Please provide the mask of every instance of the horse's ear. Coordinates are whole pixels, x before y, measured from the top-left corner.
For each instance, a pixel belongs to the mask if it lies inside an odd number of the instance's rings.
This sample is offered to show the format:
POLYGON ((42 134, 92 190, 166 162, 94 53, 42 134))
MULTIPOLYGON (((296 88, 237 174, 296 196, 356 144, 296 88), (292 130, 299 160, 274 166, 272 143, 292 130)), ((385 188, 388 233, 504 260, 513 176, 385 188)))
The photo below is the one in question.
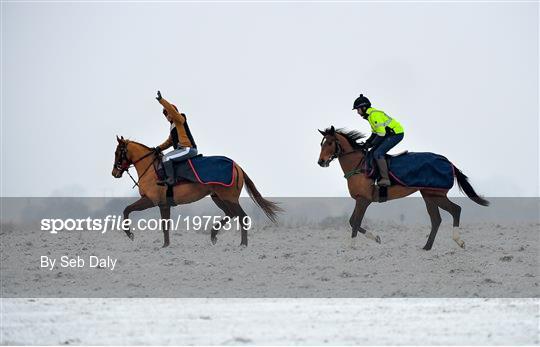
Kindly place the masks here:
POLYGON ((318 129, 319 133, 323 136, 326 136, 326 133, 325 132, 318 129))
POLYGON ((330 129, 330 134, 333 135, 335 134, 335 129, 333 125, 332 125, 330 129))
POLYGON ((116 135, 116 140, 117 138, 118 143, 121 143, 121 139, 117 136, 119 135, 116 135))

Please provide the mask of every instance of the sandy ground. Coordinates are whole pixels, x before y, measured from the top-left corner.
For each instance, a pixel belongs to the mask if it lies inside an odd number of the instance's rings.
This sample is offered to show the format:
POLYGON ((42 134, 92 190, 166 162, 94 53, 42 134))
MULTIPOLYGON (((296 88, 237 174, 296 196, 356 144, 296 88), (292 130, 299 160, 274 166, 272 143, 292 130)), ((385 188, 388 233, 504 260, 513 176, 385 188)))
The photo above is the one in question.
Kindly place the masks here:
POLYGON ((368 228, 382 237, 382 245, 361 236, 351 241, 349 229, 318 229, 306 227, 271 227, 259 228, 251 232, 249 248, 239 247, 240 233, 230 231, 221 233, 217 245, 212 245, 207 234, 184 231, 173 231, 171 247, 161 250, 162 236, 160 232, 137 232, 135 241, 131 241, 122 233, 97 234, 90 232, 48 234, 40 231, 18 229, 4 232, 2 239, 2 281, 3 297, 321 297, 509 297, 523 298, 539 296, 539 236, 537 223, 520 225, 478 224, 464 224, 461 230, 467 249, 460 249, 451 238, 452 228, 446 225, 441 228, 433 249, 427 252, 422 249, 428 233, 427 227, 377 223, 368 223, 368 228), (59 257, 63 255, 87 257, 92 254, 101 257, 108 256, 119 259, 113 271, 106 268, 56 268, 52 271, 40 267, 40 255, 59 257))
POLYGON ((142 344, 163 345, 177 344, 184 345, 374 345, 539 345, 539 299, 4 299, 2 303, 2 344, 78 345, 138 345, 142 344))
POLYGON ((461 232, 467 248, 461 249, 451 240, 452 228, 446 218, 431 252, 422 249, 428 235, 428 223, 407 224, 366 219, 365 227, 382 238, 381 245, 362 236, 351 241, 350 232, 338 219, 314 225, 290 221, 277 226, 259 225, 249 233, 249 248, 239 247, 240 234, 232 231, 222 232, 216 245, 212 245, 207 233, 182 230, 172 231, 170 248, 162 249, 162 232, 136 231, 136 238, 131 242, 123 233, 63 232, 52 235, 34 228, 3 224, 1 235, 1 275, 2 283, 1 344, 73 344, 92 345, 115 344, 153 344, 311 345, 315 344, 352 345, 408 344, 417 345, 539 345, 539 222, 462 223, 461 232), (116 268, 40 268, 41 255, 80 257, 94 256, 118 258, 116 268))

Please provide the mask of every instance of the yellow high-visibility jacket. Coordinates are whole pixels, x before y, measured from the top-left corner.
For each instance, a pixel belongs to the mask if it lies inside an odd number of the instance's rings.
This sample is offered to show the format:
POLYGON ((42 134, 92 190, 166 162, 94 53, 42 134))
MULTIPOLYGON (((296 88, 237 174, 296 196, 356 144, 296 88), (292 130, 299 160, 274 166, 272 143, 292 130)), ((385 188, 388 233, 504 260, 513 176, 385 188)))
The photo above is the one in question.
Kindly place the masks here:
POLYGON ((395 119, 389 116, 382 111, 369 107, 366 112, 368 116, 367 119, 369 122, 373 132, 380 136, 385 136, 387 132, 385 127, 387 127, 393 130, 395 134, 400 134, 404 132, 404 130, 400 123, 395 119))

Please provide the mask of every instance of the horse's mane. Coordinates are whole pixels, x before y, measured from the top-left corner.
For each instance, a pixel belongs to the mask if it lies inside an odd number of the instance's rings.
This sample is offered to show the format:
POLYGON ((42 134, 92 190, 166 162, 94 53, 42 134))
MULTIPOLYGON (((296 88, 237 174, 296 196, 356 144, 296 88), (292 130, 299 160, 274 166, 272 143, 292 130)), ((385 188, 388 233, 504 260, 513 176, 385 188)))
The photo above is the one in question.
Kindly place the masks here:
POLYGON ((146 149, 151 149, 151 148, 141 143, 128 139, 124 139, 124 141, 126 144, 126 145, 130 143, 136 144, 141 146, 146 149))
MULTIPOLYGON (((351 146, 355 149, 361 149, 362 147, 360 143, 358 141, 366 137, 366 135, 358 131, 354 130, 349 130, 345 128, 337 128, 339 129, 335 129, 335 132, 345 137, 351 146)), ((327 134, 331 134, 331 127, 327 128, 323 131, 327 134)))

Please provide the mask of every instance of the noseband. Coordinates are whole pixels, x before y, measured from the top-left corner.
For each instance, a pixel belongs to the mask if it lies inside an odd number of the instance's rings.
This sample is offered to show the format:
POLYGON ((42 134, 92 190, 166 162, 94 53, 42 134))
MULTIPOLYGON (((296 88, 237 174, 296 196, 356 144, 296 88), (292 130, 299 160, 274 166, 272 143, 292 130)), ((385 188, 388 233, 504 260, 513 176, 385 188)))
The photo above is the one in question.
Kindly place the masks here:
POLYGON ((337 139, 335 140, 336 142, 335 150, 334 152, 330 158, 330 162, 342 156, 343 150, 341 145, 337 139))
POLYGON ((116 163, 115 164, 115 168, 123 173, 124 171, 128 170, 131 164, 128 158, 127 157, 127 145, 123 145, 120 150, 121 152, 119 157, 116 163))

